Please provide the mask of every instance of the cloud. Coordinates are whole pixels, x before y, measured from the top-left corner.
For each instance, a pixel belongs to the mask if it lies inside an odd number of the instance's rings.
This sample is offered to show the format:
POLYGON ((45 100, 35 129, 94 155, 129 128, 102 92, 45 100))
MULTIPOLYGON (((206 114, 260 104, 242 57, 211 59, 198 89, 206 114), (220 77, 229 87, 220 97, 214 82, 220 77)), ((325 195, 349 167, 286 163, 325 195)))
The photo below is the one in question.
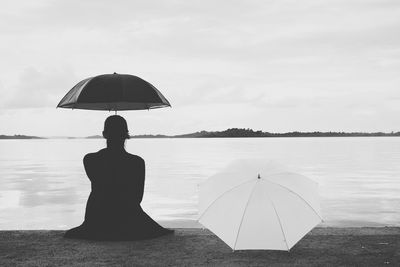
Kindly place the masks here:
MULTIPOLYGON (((0 55, 4 63, 0 68, 2 97, 0 101, 0 112, 15 109, 54 107, 66 92, 79 81, 89 76, 114 72, 135 74, 151 82, 171 101, 173 108, 169 113, 156 113, 149 123, 146 113, 139 113, 146 119, 140 120, 141 133, 152 132, 182 133, 203 128, 231 126, 274 127, 285 129, 293 126, 281 121, 290 117, 296 127, 310 128, 328 124, 323 117, 328 117, 333 126, 342 124, 356 127, 357 123, 344 122, 346 114, 356 114, 352 119, 357 122, 357 114, 370 114, 370 110, 389 126, 396 120, 394 113, 396 103, 385 98, 399 97, 400 37, 397 33, 400 25, 400 1, 373 0, 245 1, 118 1, 117 5, 104 0, 38 1, 8 1, 0 11, 1 18, 0 33, 5 41, 0 43, 0 55), (268 124, 260 119, 261 115, 268 117, 268 124), (170 125, 175 125, 174 129, 164 130, 170 125)), ((89 113, 78 125, 90 127, 83 130, 74 129, 76 135, 97 131, 94 125, 86 122, 93 114, 89 113)), ((24 128, 15 121, 0 113, 2 122, 10 125, 10 132, 24 128)), ((19 114, 26 120, 41 125, 41 116, 19 114)), ((50 111, 41 114, 55 123, 63 111, 53 116, 50 111)), ((63 115, 64 120, 72 119, 75 123, 79 116, 63 115)))
POLYGON ((20 75, 16 85, 4 89, 9 90, 8 95, 8 99, 2 99, 3 103, 3 108, 36 108, 55 107, 67 91, 72 88, 74 84, 77 80, 75 75, 71 69, 55 69, 46 71, 40 71, 32 67, 30 67, 23 70, 20 75))

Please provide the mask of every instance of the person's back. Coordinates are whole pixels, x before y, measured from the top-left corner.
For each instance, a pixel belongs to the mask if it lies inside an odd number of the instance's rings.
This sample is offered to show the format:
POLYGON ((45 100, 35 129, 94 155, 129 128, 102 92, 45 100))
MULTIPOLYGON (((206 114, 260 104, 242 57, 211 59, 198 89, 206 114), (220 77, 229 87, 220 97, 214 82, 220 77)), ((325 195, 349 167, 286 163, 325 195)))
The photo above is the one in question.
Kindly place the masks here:
POLYGON ((89 198, 85 220, 89 222, 93 220, 97 221, 100 219, 110 221, 110 222, 128 218, 129 214, 126 210, 138 209, 143 196, 145 168, 144 164, 144 160, 137 156, 132 155, 122 151, 118 153, 109 151, 108 149, 103 149, 96 153, 92 153, 85 156, 84 161, 85 170, 92 184, 92 191, 89 198))
POLYGON ((107 148, 101 150, 95 153, 87 154, 84 158, 84 167, 92 186, 92 190, 87 203, 84 223, 80 226, 67 231, 64 237, 109 240, 130 240, 150 238, 174 232, 163 228, 150 218, 142 209, 140 205, 143 197, 145 174, 145 162, 141 157, 127 153, 124 148, 125 139, 129 138, 126 122, 121 116, 111 116, 106 120, 103 134, 107 141, 107 148))

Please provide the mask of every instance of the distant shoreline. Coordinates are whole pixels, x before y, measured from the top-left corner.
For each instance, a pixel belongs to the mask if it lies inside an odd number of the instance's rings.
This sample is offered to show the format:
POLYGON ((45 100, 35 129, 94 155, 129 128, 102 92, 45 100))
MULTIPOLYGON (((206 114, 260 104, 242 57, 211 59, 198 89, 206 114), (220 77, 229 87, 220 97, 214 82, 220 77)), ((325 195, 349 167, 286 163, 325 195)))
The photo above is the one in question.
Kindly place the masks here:
MULTIPOLYGON (((303 137, 396 137, 400 136, 400 132, 392 132, 388 133, 382 132, 374 132, 370 133, 366 132, 322 132, 318 131, 310 132, 300 132, 298 131, 282 133, 274 133, 259 131, 255 131, 251 129, 235 128, 231 128, 223 131, 202 131, 193 133, 177 135, 163 135, 159 134, 153 135, 152 134, 138 135, 131 136, 131 138, 275 138, 280 137, 280 138, 303 137)), ((99 135, 96 135, 84 137, 70 137, 66 136, 44 137, 21 135, 0 135, 0 139, 102 139, 103 137, 99 135)))
POLYGON ((34 136, 20 135, 0 135, 0 139, 46 139, 48 138, 34 136))

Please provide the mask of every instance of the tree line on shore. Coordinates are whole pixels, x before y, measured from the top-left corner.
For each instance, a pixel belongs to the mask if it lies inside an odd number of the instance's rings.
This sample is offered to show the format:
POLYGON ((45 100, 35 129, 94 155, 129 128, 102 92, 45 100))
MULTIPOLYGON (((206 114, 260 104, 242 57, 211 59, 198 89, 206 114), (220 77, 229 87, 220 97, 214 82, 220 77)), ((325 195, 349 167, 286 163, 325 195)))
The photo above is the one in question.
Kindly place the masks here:
MULTIPOLYGON (((333 131, 325 132, 316 131, 312 132, 303 132, 297 131, 282 133, 278 133, 264 132, 260 130, 256 131, 248 128, 232 128, 222 131, 201 131, 193 133, 177 135, 163 135, 159 134, 155 135, 145 134, 147 135, 135 135, 130 138, 223 138, 262 137, 266 138, 271 137, 364 137, 393 136, 400 136, 400 132, 392 132, 388 133, 382 132, 331 132, 333 131)), ((0 135, 0 139, 45 139, 42 137, 22 135, 0 135)), ((92 136, 84 137, 89 139, 104 138, 99 135, 94 135, 92 136)), ((73 139, 76 137, 64 137, 73 139)))
POLYGON ((400 132, 393 132, 389 133, 379 132, 368 133, 364 132, 322 132, 318 131, 310 132, 301 132, 297 131, 282 133, 275 133, 259 131, 255 131, 251 129, 237 128, 232 128, 222 131, 211 131, 213 132, 204 131, 188 134, 172 136, 175 137, 182 137, 180 138, 189 137, 205 137, 203 138, 212 137, 337 137, 374 136, 400 136, 400 132))
POLYGON ((35 136, 19 135, 0 135, 0 139, 43 139, 45 138, 35 136))
MULTIPOLYGON (((177 135, 139 135, 131 136, 131 138, 231 138, 254 137, 351 137, 374 136, 400 136, 400 132, 393 132, 389 133, 379 132, 374 132, 370 133, 366 132, 322 132, 318 131, 310 132, 303 132, 297 131, 282 133, 275 133, 259 131, 255 131, 251 129, 247 128, 232 128, 222 131, 201 131, 193 133, 177 135)), ((92 136, 87 138, 103 138, 98 135, 96 136, 92 136)))

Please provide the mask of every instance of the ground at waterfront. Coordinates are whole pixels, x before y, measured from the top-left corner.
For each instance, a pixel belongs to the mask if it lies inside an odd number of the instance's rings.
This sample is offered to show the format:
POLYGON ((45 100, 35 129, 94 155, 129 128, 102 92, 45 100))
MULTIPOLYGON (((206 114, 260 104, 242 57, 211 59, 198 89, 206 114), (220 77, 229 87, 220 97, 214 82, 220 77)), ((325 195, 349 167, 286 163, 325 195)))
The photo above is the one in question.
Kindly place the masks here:
POLYGON ((7 266, 113 266, 183 266, 202 266, 206 265, 229 266, 264 266, 268 265, 281 266, 370 266, 400 266, 400 228, 392 227, 360 228, 322 228, 316 228, 300 241, 290 252, 282 251, 233 251, 217 237, 207 230, 197 229, 176 229, 176 234, 155 239, 143 241, 115 242, 101 242, 63 239, 63 231, 44 230, 40 231, 0 231, 0 266, 7 266))

